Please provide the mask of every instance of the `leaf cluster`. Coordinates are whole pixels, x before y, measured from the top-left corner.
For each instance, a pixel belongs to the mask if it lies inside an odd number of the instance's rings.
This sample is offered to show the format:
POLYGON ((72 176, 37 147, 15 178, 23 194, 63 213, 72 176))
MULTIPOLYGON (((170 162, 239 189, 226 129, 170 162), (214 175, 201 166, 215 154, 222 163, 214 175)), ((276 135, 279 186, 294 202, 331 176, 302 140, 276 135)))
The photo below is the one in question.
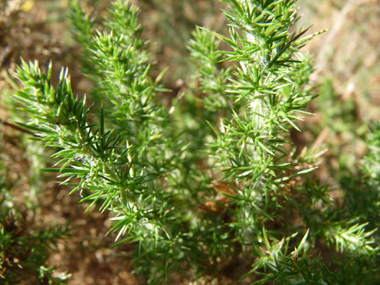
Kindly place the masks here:
POLYGON ((2 284, 21 284, 22 282, 56 284, 66 284, 71 275, 63 273, 58 276, 54 276, 56 267, 49 266, 48 259, 51 252, 58 249, 58 242, 70 236, 70 228, 69 224, 63 225, 53 225, 46 227, 38 227, 29 220, 27 210, 32 211, 31 207, 26 210, 24 204, 21 208, 12 193, 14 190, 11 184, 6 181, 6 170, 5 166, 1 161, 0 168, 1 177, 0 186, 0 279, 2 284))
MULTIPOLYGON (((86 96, 80 98, 73 93, 67 69, 62 69, 58 84, 53 85, 51 64, 44 73, 36 63, 22 63, 17 72, 22 87, 13 98, 29 116, 28 122, 19 125, 35 132, 36 138, 54 150, 55 166, 44 171, 55 172, 64 179, 61 183, 72 187, 71 193, 79 192, 81 201, 113 214, 111 232, 117 232, 116 245, 129 241, 138 243, 134 261, 136 273, 144 275, 148 282, 172 281, 178 273, 190 279, 200 279, 207 275, 217 276, 227 268, 234 268, 236 275, 258 283, 277 281, 283 283, 339 283, 354 264, 360 265, 353 278, 358 280, 371 271, 376 278, 378 247, 373 212, 354 207, 353 193, 360 195, 353 186, 347 189, 346 207, 336 207, 330 195, 331 187, 304 178, 316 168, 320 153, 313 149, 295 155, 289 133, 291 129, 300 130, 296 122, 309 113, 304 109, 316 96, 308 78, 313 69, 311 61, 299 51, 304 44, 318 34, 305 36, 307 29, 290 32, 298 20, 296 1, 273 0, 247 1, 232 0, 224 13, 229 21, 229 36, 218 34, 204 28, 196 28, 188 47, 197 70, 188 81, 181 95, 172 100, 170 109, 161 103, 158 94, 167 91, 161 82, 165 70, 156 79, 149 76, 154 63, 150 61, 149 44, 141 38, 142 27, 138 23, 139 8, 123 1, 115 0, 102 26, 96 28, 92 19, 75 0, 71 5, 70 14, 74 35, 83 48, 84 71, 94 82, 93 105, 88 107, 86 96), (318 252, 325 244, 330 252, 339 252, 343 256, 335 261, 323 260, 318 252), (241 272, 234 266, 237 260, 253 269, 241 272), (304 233, 303 238, 297 238, 297 232, 304 233)), ((367 160, 367 171, 377 163, 375 141, 374 152, 367 160)))

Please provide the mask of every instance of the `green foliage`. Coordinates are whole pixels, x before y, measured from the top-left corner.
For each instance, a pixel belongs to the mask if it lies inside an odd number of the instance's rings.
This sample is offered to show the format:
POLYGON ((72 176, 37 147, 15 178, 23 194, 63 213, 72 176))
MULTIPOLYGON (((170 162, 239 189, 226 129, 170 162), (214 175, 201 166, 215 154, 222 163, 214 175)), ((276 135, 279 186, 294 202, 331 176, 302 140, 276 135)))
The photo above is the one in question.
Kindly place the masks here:
POLYGON ((0 186, 0 279, 2 284, 23 284, 23 282, 51 284, 66 284, 71 274, 60 274, 58 277, 53 275, 56 268, 49 266, 48 259, 51 251, 57 249, 57 242, 71 235, 69 225, 60 226, 38 227, 30 223, 27 217, 27 211, 32 211, 32 207, 26 210, 25 205, 20 206, 19 202, 15 198, 13 192, 13 185, 7 182, 6 167, 0 160, 0 173, 1 177, 0 186))
MULTIPOLYGON (((116 0, 102 26, 95 28, 90 16, 86 16, 76 1, 72 2, 70 15, 76 39, 83 45, 84 72, 95 82, 95 104, 88 108, 86 95, 81 98, 73 94, 67 69, 62 69, 58 84, 54 86, 52 80, 52 64, 44 73, 36 62, 22 63, 16 72, 22 87, 13 98, 29 116, 28 121, 19 125, 30 130, 54 152, 55 166, 44 171, 55 172, 72 188, 71 193, 78 192, 83 202, 113 214, 111 232, 117 232, 116 245, 129 241, 138 244, 134 260, 135 272, 145 277, 147 282, 171 282, 180 274, 190 280, 201 279, 208 275, 220 278, 224 268, 232 268, 235 281, 243 277, 251 282, 264 283, 272 281, 283 283, 340 283, 355 263, 364 271, 355 270, 352 278, 358 283, 365 273, 378 280, 377 212, 372 210, 379 202, 363 198, 360 207, 354 208, 353 197, 366 188, 346 187, 345 207, 333 204, 330 187, 308 179, 318 160, 318 152, 311 150, 295 155, 289 133, 291 129, 301 131, 297 124, 307 112, 304 108, 317 96, 308 79, 312 69, 311 61, 300 52, 301 47, 319 33, 306 37, 307 29, 289 32, 298 20, 296 1, 229 1, 229 9, 223 12, 229 21, 229 35, 225 36, 203 28, 196 28, 188 47, 197 70, 186 82, 187 89, 171 102, 171 109, 160 102, 160 93, 168 92, 161 83, 164 71, 156 79, 149 76, 154 63, 150 61, 149 44, 141 38, 142 28, 138 23, 138 7, 116 0), (325 243, 329 252, 341 254, 335 259, 325 261, 320 254, 325 243), (238 263, 246 265, 244 271, 233 266, 238 263)), ((366 159, 365 170, 376 181, 372 168, 379 162, 376 152, 377 139, 372 139, 374 153, 366 159)), ((354 185, 364 185, 359 178, 354 185)))

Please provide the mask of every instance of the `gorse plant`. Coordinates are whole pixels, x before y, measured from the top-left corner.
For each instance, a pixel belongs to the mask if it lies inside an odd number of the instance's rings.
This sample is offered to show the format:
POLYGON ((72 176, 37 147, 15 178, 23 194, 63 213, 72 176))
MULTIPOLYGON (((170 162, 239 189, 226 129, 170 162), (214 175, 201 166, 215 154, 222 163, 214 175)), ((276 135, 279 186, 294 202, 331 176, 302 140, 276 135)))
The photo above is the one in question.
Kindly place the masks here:
MULTIPOLYGON (((296 1, 269 0, 255 1, 232 0, 224 13, 229 21, 229 35, 225 36, 203 28, 196 28, 188 47, 197 72, 186 80, 186 86, 180 96, 173 99, 169 107, 160 102, 159 94, 168 91, 161 82, 165 72, 154 78, 149 75, 154 64, 150 59, 148 43, 141 38, 142 29, 137 20, 139 10, 127 2, 115 0, 103 28, 95 27, 95 22, 74 0, 69 10, 74 36, 83 47, 83 71, 96 83, 90 99, 94 104, 88 108, 86 97, 80 98, 73 94, 67 68, 62 70, 58 84, 53 86, 51 64, 44 73, 36 62, 22 62, 16 73, 23 87, 13 96, 29 116, 28 122, 19 125, 34 132, 36 136, 54 151, 55 167, 43 170, 57 173, 72 189, 71 193, 78 192, 83 202, 113 214, 111 232, 117 232, 116 245, 129 241, 138 244, 134 261, 135 272, 145 277, 148 283, 185 279, 192 280, 210 277, 237 281, 244 277, 251 282, 345 283, 348 274, 352 280, 378 280, 378 252, 376 231, 378 212, 365 211, 349 205, 341 207, 333 203, 329 187, 306 179, 306 175, 317 167, 319 154, 315 147, 297 154, 289 135, 291 129, 301 130, 297 124, 307 112, 305 108, 316 95, 308 78, 312 71, 311 61, 299 51, 304 44, 319 33, 306 36, 307 29, 291 32, 298 19, 296 1), (327 250, 331 253, 342 252, 339 257, 324 261, 318 253, 327 250)), ((369 204, 378 202, 365 200, 362 207, 369 204)), ((374 164, 367 163, 366 170, 374 164)))
MULTIPOLYGON (((0 279, 3 284, 66 284, 71 275, 63 273, 59 275, 55 274, 55 267, 49 266, 48 259, 51 251, 58 248, 57 243, 66 237, 70 236, 70 229, 69 225, 41 227, 31 222, 30 214, 32 207, 25 207, 19 200, 20 193, 14 193, 17 187, 7 178, 9 177, 4 160, 0 160, 0 263, 0 279)), ((3 158, 3 149, 1 148, 0 156, 3 158)), ((0 142, 3 143, 3 138, 0 136, 0 142)))

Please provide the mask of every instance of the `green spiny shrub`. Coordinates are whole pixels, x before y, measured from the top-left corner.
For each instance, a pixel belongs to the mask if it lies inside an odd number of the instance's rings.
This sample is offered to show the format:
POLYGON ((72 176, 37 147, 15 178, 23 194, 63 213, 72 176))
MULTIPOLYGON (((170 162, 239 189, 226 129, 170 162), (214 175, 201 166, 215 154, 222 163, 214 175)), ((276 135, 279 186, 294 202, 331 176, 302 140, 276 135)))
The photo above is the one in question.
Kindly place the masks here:
POLYGON ((379 265, 376 227, 379 219, 378 176, 374 173, 378 164, 377 149, 379 128, 375 126, 369 143, 370 151, 362 167, 363 177, 347 177, 343 203, 335 203, 329 185, 322 185, 308 176, 317 166, 320 154, 313 148, 297 154, 289 135, 291 129, 301 131, 297 124, 307 112, 305 107, 317 96, 309 77, 313 70, 311 61, 299 50, 317 34, 306 36, 308 29, 291 32, 298 19, 296 1, 270 0, 250 1, 232 0, 224 13, 229 22, 229 35, 222 35, 204 28, 196 28, 188 46, 197 71, 185 81, 186 88, 166 106, 161 101, 161 94, 169 91, 161 83, 165 71, 155 78, 150 76, 154 63, 150 58, 148 42, 141 38, 142 26, 138 24, 138 7, 116 0, 102 28, 95 29, 95 23, 74 0, 71 5, 70 14, 74 35, 83 48, 83 70, 96 84, 89 100, 95 103, 89 107, 86 98, 73 94, 68 70, 63 68, 57 86, 52 84, 52 64, 43 72, 36 62, 22 62, 16 73, 23 87, 13 96, 30 119, 18 125, 31 131, 52 150, 55 167, 42 170, 57 173, 80 197, 92 207, 111 212, 113 222, 110 232, 117 232, 116 245, 127 242, 138 243, 134 259, 135 272, 146 278, 147 283, 179 281, 178 276, 192 280, 211 278, 264 283, 269 282, 315 284, 338 284, 379 282, 379 265), (322 258, 321 253, 325 254, 331 258, 322 258))

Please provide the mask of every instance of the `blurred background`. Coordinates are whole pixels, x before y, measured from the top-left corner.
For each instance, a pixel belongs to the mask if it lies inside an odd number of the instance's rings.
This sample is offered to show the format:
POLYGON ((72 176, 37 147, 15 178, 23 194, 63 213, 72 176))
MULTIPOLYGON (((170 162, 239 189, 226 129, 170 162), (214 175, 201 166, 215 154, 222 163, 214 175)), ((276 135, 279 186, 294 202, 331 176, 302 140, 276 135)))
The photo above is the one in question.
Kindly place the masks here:
MULTIPOLYGON (((46 164, 46 158, 40 145, 29 140, 30 136, 17 129, 12 123, 24 115, 13 111, 7 98, 17 86, 17 81, 13 77, 14 71, 21 58, 39 61, 41 67, 47 66, 51 59, 54 64, 54 77, 58 77, 61 66, 69 66, 74 92, 80 95, 90 92, 93 83, 81 73, 80 49, 71 36, 67 12, 70 0, 0 0, 0 154, 2 182, 8 192, 0 194, 2 200, 12 196, 11 203, 20 209, 27 226, 34 228, 52 223, 63 224, 69 222, 74 227, 72 237, 58 244, 58 250, 50 255, 49 264, 58 266, 57 273, 68 272, 72 274, 71 284, 139 284, 139 280, 133 276, 130 261, 133 245, 126 244, 115 249, 108 248, 113 244, 115 236, 106 232, 110 223, 106 214, 99 214, 96 209, 84 214, 87 205, 79 205, 76 194, 68 196, 68 189, 53 182, 54 176, 37 171, 46 164)), ((378 0, 299 0, 299 14, 301 18, 296 28, 311 26, 309 34, 326 29, 329 30, 308 43, 302 51, 313 59, 315 68, 312 79, 319 96, 309 108, 315 115, 306 117, 301 125, 302 133, 295 131, 290 135, 299 149, 317 144, 328 151, 322 156, 323 162, 313 175, 323 183, 329 183, 335 189, 333 194, 338 199, 347 176, 358 175, 357 167, 366 151, 364 139, 370 123, 379 119, 380 111, 380 6, 378 0)), ((194 68, 188 59, 187 44, 196 25, 204 26, 222 33, 226 31, 226 20, 221 10, 227 4, 209 0, 136 0, 131 2, 141 7, 140 21, 145 26, 143 37, 151 42, 151 50, 156 66, 152 73, 152 77, 164 68, 169 67, 163 82, 173 91, 162 96, 165 102, 178 95, 183 85, 190 77, 194 68)), ((83 0, 82 3, 100 26, 103 17, 108 15, 109 0, 83 0)))

